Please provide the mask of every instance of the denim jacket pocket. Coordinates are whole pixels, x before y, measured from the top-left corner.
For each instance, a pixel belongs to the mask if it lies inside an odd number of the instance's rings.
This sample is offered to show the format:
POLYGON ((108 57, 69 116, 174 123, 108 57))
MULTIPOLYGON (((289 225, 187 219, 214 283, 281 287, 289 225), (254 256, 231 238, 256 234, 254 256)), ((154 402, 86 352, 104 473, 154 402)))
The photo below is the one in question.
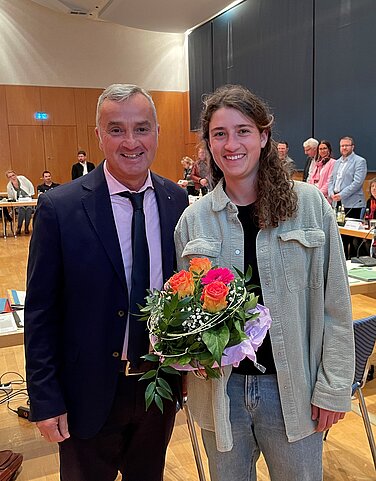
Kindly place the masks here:
POLYGON ((182 253, 182 257, 192 258, 195 257, 207 257, 212 261, 220 256, 222 242, 220 240, 213 238, 208 238, 197 238, 187 242, 184 248, 182 253))
POLYGON ((323 272, 325 234, 323 230, 316 228, 305 228, 279 233, 279 242, 282 261, 286 280, 288 288, 291 292, 301 291, 307 288, 311 288, 315 289, 321 287, 324 279, 323 272))

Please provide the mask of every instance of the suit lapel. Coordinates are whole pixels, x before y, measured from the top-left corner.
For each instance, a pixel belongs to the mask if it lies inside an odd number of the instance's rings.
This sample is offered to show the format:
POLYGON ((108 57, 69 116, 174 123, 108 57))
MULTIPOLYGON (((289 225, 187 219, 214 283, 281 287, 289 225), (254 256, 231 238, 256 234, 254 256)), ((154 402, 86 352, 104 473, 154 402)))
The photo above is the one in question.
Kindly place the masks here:
POLYGON ((91 175, 86 175, 82 183, 83 191, 82 203, 90 221, 97 235, 100 242, 102 243, 108 257, 121 281, 126 289, 126 283, 123 262, 114 218, 108 189, 103 170, 103 163, 92 171, 91 175))

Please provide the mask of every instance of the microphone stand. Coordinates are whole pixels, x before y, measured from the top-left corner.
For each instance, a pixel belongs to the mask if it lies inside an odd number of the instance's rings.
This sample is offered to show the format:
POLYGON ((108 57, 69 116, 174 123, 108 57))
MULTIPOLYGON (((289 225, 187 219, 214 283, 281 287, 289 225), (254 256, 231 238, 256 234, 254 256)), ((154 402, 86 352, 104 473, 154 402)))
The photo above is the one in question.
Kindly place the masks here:
MULTIPOLYGON (((345 219, 349 217, 349 214, 353 209, 358 208, 359 208, 359 204, 363 202, 361 201, 363 200, 359 199, 358 202, 354 203, 356 204, 352 206, 348 211, 345 216, 345 219)), ((342 202, 341 205, 343 205, 342 202)))
MULTIPOLYGON (((358 246, 357 251, 356 257, 352 257, 351 259, 351 263, 358 263, 368 267, 376 266, 376 259, 370 256, 360 256, 359 258, 359 254, 361 246, 365 243, 371 233, 373 232, 373 238, 375 241, 376 237, 376 231, 374 226, 373 228, 369 230, 369 231, 358 246)), ((372 246, 371 244, 371 248, 372 250, 372 246)))

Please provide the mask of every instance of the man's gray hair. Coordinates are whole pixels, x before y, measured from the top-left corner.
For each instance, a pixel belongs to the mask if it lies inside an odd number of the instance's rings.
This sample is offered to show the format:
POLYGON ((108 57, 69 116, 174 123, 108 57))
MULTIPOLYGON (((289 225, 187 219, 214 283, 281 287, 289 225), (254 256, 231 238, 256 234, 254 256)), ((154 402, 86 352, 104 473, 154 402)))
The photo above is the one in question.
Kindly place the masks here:
POLYGON ((303 148, 311 147, 312 148, 317 148, 319 144, 319 141, 314 138, 310 138, 303 142, 303 148))
POLYGON ((142 88, 138 86, 129 84, 112 84, 104 90, 98 99, 96 113, 96 126, 99 127, 100 113, 100 109, 102 105, 105 100, 109 100, 119 102, 121 102, 128 99, 132 96, 139 93, 146 97, 149 102, 153 112, 153 116, 157 124, 157 115, 155 105, 152 98, 148 92, 142 88))

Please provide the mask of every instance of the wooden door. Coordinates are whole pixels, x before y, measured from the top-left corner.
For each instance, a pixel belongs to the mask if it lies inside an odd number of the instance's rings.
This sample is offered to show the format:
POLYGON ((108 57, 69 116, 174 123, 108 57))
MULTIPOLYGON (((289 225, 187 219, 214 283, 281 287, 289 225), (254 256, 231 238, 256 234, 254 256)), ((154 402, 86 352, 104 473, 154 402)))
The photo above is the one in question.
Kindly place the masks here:
POLYGON ((77 161, 77 135, 76 126, 44 126, 44 134, 46 165, 46 170, 51 171, 53 181, 60 183, 64 183, 71 180, 71 165, 77 161))
POLYGON ((41 183, 41 175, 45 167, 45 157, 43 143, 43 126, 9 126, 9 131, 11 158, 11 168, 19 175, 25 175, 33 184, 36 191, 37 185, 41 183))

